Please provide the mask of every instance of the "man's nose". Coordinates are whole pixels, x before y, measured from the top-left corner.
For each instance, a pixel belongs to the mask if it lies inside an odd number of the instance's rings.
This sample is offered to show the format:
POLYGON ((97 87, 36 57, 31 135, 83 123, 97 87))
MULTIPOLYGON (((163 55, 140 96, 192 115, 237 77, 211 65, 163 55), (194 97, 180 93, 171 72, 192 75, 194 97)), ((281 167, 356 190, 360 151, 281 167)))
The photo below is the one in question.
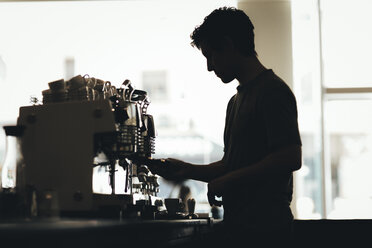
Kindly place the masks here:
POLYGON ((212 65, 208 60, 207 65, 207 70, 210 72, 214 70, 212 65))

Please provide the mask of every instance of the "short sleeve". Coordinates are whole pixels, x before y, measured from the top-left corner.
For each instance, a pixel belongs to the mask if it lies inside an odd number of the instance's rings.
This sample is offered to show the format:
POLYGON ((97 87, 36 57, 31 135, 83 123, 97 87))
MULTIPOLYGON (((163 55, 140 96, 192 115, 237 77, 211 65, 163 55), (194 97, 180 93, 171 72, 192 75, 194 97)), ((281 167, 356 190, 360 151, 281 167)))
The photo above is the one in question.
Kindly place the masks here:
POLYGON ((299 132, 297 116, 297 106, 295 97, 289 88, 283 87, 277 87, 267 91, 263 97, 263 115, 266 131, 269 151, 272 152, 290 145, 301 145, 301 141, 299 132))

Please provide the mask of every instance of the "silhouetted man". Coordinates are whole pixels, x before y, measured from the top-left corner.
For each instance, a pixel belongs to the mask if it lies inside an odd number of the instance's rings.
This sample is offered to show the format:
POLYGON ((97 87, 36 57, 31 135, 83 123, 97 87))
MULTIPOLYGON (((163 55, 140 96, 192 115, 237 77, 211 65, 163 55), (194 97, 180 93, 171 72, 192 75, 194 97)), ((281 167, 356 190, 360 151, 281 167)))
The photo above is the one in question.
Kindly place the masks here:
POLYGON ((208 71, 212 71, 225 83, 229 83, 235 79, 239 82, 236 93, 230 100, 227 107, 224 137, 224 157, 219 161, 205 165, 197 165, 174 159, 147 161, 148 166, 153 172, 171 180, 192 179, 208 182, 208 200, 211 205, 224 205, 224 216, 223 225, 217 229, 212 241, 208 240, 207 244, 215 245, 238 244, 252 244, 262 247, 269 243, 277 245, 287 244, 291 234, 293 218, 290 208, 293 190, 292 172, 301 168, 301 141, 298 128, 296 100, 289 87, 271 70, 266 68, 260 63, 255 50, 253 26, 248 16, 242 11, 235 8, 224 7, 215 10, 205 18, 203 23, 195 28, 191 36, 193 46, 199 49, 206 58, 208 71), (222 196, 222 202, 216 201, 216 197, 222 196))

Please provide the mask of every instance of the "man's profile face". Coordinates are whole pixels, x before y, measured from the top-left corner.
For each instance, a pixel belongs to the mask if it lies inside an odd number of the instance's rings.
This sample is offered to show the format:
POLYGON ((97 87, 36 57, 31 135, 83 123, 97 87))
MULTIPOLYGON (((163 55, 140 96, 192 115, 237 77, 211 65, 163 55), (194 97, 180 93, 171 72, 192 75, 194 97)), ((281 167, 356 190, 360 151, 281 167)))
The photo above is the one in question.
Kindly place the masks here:
POLYGON ((204 42, 202 42, 200 48, 200 49, 202 53, 205 57, 207 61, 207 67, 208 71, 214 71, 217 77, 221 79, 223 83, 228 83, 235 79, 236 75, 235 74, 234 63, 231 51, 223 48, 218 50, 214 49, 204 42))

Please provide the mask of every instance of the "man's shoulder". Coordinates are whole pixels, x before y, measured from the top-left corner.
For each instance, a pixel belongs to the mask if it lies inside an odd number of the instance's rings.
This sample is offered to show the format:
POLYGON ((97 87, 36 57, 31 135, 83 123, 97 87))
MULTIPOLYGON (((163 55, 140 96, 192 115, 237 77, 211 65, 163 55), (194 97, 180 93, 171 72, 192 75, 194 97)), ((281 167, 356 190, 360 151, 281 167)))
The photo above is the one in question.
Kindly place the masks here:
POLYGON ((236 94, 234 94, 230 99, 228 102, 227 107, 227 111, 229 112, 232 108, 234 104, 236 96, 236 94))
POLYGON ((271 73, 266 73, 266 75, 265 76, 261 78, 261 82, 257 85, 257 90, 258 90, 257 94, 265 96, 266 95, 285 95, 290 97, 294 96, 293 92, 287 83, 281 78, 273 72, 271 70, 271 73))
POLYGON ((287 83, 280 77, 271 70, 269 70, 260 78, 260 82, 261 81, 259 85, 263 88, 266 89, 273 89, 277 88, 277 89, 281 88, 286 89, 290 89, 287 83))

